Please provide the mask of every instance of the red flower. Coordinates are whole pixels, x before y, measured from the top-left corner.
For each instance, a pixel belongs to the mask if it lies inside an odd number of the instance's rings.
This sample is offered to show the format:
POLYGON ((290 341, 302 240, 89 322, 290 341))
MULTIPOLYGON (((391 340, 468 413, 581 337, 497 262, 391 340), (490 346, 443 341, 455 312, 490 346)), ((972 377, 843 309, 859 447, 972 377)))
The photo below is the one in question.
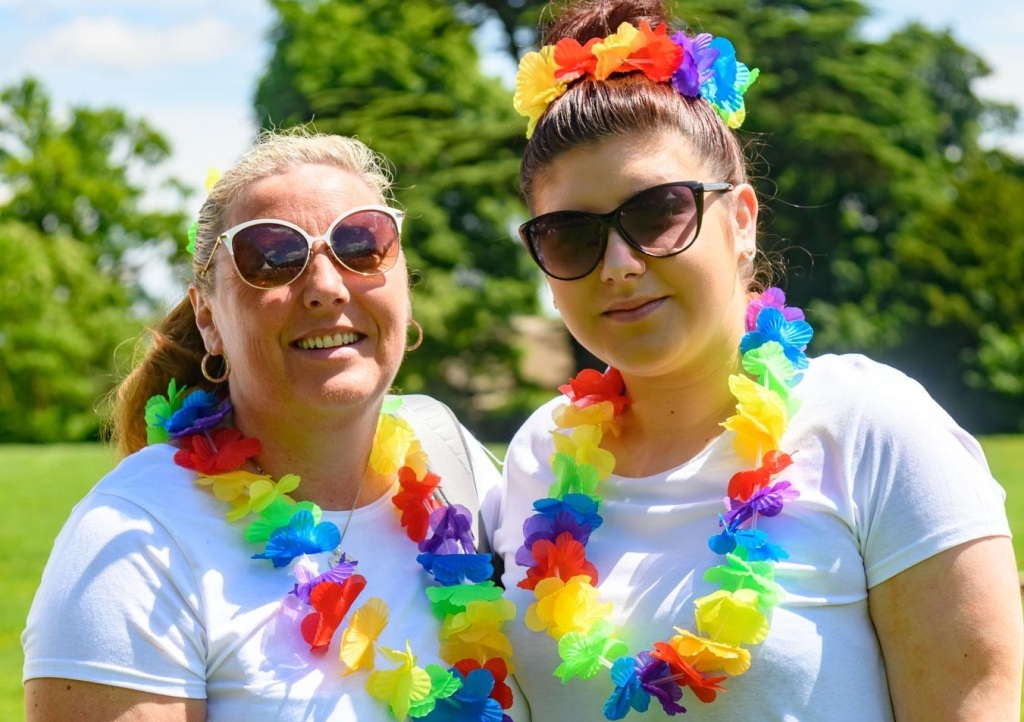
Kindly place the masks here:
POLYGON ((568 82, 572 81, 587 74, 593 74, 596 68, 597 59, 592 50, 593 46, 601 41, 595 37, 582 46, 577 40, 570 38, 563 38, 555 44, 553 57, 557 67, 554 74, 556 79, 568 82))
POLYGON ((658 25, 656 29, 652 30, 648 22, 642 21, 639 30, 647 38, 647 44, 630 56, 623 62, 623 67, 619 70, 633 69, 641 71, 651 80, 659 83, 669 81, 681 63, 684 50, 667 36, 667 26, 663 24, 658 25))
POLYGON ((404 466, 399 469, 399 480, 401 489, 392 499, 393 504, 401 511, 401 524, 412 541, 419 542, 425 538, 429 528, 429 518, 432 511, 442 505, 433 495, 441 481, 440 477, 435 474, 428 472, 422 481, 417 479, 415 471, 411 467, 404 466))
POLYGON ((614 413, 617 417, 632 401, 625 392, 625 387, 620 373, 615 368, 610 368, 603 374, 593 369, 585 369, 567 383, 559 387, 559 391, 566 395, 575 407, 584 408, 605 401, 612 402, 614 409, 614 413))
POLYGON ((665 642, 654 642, 655 651, 651 653, 652 657, 668 663, 679 686, 689 686, 702 702, 709 703, 714 701, 718 691, 726 691, 719 683, 725 680, 727 676, 704 678, 699 672, 683 659, 673 647, 665 642))
POLYGON ((226 428, 212 432, 212 440, 204 434, 195 434, 178 439, 183 446, 175 454, 174 461, 180 466, 197 471, 205 476, 213 476, 238 469, 250 458, 260 453, 261 445, 258 439, 243 437, 241 432, 236 428, 226 428))
POLYGON ((764 454, 762 466, 753 470, 740 471, 733 475, 729 482, 727 496, 742 501, 746 501, 757 491, 767 486, 773 476, 779 473, 792 463, 791 456, 780 451, 774 450, 764 454))
POLYGON ((490 672, 494 680, 494 686, 489 697, 496 700, 503 709, 509 709, 513 703, 513 694, 511 689, 505 681, 507 674, 507 667, 505 661, 501 658, 490 658, 481 666, 475 659, 463 659, 453 665, 463 677, 467 677, 474 670, 483 668, 490 672))
POLYGON ((341 582, 321 582, 310 593, 310 603, 316 611, 306 615, 301 624, 301 632, 306 642, 310 644, 312 652, 322 654, 326 651, 336 631, 350 608, 367 583, 366 578, 358 574, 354 574, 341 582))
POLYGON ((587 559, 584 545, 573 537, 571 532, 565 531, 560 534, 554 543, 545 539, 536 540, 530 549, 537 566, 528 568, 526 577, 517 584, 520 588, 533 590, 540 581, 547 578, 556 577, 566 582, 578 575, 586 575, 590 577, 592 586, 598 583, 597 569, 587 559))

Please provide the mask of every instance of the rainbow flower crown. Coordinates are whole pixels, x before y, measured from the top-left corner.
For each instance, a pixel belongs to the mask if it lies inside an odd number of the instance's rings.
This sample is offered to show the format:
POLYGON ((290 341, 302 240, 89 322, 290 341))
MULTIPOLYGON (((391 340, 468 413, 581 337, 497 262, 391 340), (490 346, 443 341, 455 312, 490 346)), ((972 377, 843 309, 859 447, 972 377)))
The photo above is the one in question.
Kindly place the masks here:
POLYGON ((736 60, 735 49, 729 40, 704 33, 691 37, 680 31, 668 36, 668 26, 660 24, 653 28, 644 20, 638 28, 629 23, 622 23, 615 33, 602 39, 595 38, 582 45, 575 39, 567 38, 525 55, 519 63, 514 100, 515 110, 529 119, 526 136, 531 137, 537 122, 550 103, 562 95, 573 81, 588 75, 602 81, 615 74, 641 72, 655 83, 670 83, 681 95, 691 98, 702 97, 714 107, 731 128, 739 128, 745 119, 744 93, 757 79, 759 72, 736 60))

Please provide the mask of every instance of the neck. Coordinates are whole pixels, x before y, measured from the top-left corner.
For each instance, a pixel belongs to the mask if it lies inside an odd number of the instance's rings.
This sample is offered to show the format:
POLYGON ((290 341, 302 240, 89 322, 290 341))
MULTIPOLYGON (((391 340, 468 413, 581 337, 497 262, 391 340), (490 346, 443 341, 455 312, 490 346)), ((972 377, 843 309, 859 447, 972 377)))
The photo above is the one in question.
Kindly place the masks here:
POLYGON ((380 403, 368 403, 349 409, 344 413, 319 413, 314 409, 307 409, 300 420, 255 414, 236 409, 236 424, 243 434, 259 439, 263 448, 256 459, 264 471, 276 480, 286 474, 298 474, 302 483, 292 498, 312 501, 326 510, 342 510, 363 506, 376 500, 390 487, 392 479, 382 477, 368 468, 368 461, 372 448, 380 410, 380 403))

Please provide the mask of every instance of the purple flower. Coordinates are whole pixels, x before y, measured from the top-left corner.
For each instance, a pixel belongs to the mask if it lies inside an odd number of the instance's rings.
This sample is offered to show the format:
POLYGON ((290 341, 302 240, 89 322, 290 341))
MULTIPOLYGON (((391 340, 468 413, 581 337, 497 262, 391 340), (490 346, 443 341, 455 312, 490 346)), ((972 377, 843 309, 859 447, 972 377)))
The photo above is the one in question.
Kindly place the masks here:
POLYGON ((308 605, 310 593, 317 585, 323 582, 330 582, 341 583, 351 576, 355 571, 357 562, 348 560, 343 553, 338 564, 322 574, 315 576, 309 566, 298 563, 293 571, 298 583, 295 584, 291 593, 298 597, 308 605))
POLYGON ((452 549, 451 543, 457 542, 467 554, 472 554, 476 551, 473 538, 472 527, 472 514, 466 507, 456 504, 436 508, 430 515, 429 525, 434 534, 419 543, 420 552, 434 553, 443 547, 447 550, 440 553, 449 554, 458 553, 452 549))
POLYGON ((782 311, 773 307, 765 307, 758 313, 756 324, 756 329, 745 334, 741 341, 740 347, 741 353, 757 348, 769 341, 777 341, 783 348, 783 352, 796 369, 807 369, 809 360, 804 352, 813 335, 812 327, 803 320, 787 320, 782 311))
POLYGON ((196 390, 185 398, 181 408, 176 411, 167 419, 163 420, 163 424, 170 438, 178 438, 182 436, 198 433, 214 428, 231 410, 231 405, 228 399, 220 400, 214 393, 204 390, 196 390))
POLYGON ((535 566, 536 562, 532 554, 532 545, 542 539, 554 543, 560 534, 564 532, 569 532, 575 540, 584 545, 588 543, 590 534, 592 530, 590 526, 579 522, 576 515, 562 510, 551 517, 540 514, 536 514, 528 518, 523 524, 524 544, 517 549, 515 560, 518 565, 526 567, 535 566))
POLYGON ((275 568, 287 565, 295 558, 304 554, 313 554, 332 550, 340 544, 340 532, 335 524, 328 522, 315 523, 312 513, 306 509, 302 509, 293 515, 287 526, 278 527, 271 535, 262 553, 253 555, 253 559, 271 559, 275 568))
POLYGON ((598 501, 585 494, 575 493, 565 494, 562 499, 550 498, 540 499, 534 502, 534 508, 538 513, 553 519, 559 513, 570 513, 579 524, 589 526, 592 531, 600 527, 603 521, 601 516, 597 513, 598 507, 598 501))
POLYGON ((781 481, 772 486, 761 489, 752 495, 747 501, 743 501, 726 497, 726 504, 729 510, 724 517, 724 525, 735 526, 749 519, 756 513, 770 518, 780 513, 785 502, 798 498, 800 493, 787 481, 781 481))
POLYGON ((683 50, 683 58, 679 68, 674 73, 671 80, 673 86, 681 94, 687 97, 694 98, 700 95, 702 85, 710 78, 713 65, 721 52, 712 46, 712 35, 705 33, 700 34, 692 38, 683 32, 677 32, 670 39, 683 50))
POLYGON ((494 572, 491 555, 487 554, 434 553, 422 553, 417 556, 417 562, 443 586, 451 586, 467 582, 476 583, 490 579, 494 572))
POLYGON ((746 323, 746 331, 754 331, 757 327, 757 316, 763 308, 774 308, 781 311, 786 321, 803 321, 805 317, 803 310, 797 307, 786 307, 785 302, 786 296, 782 290, 776 287, 770 287, 763 292, 760 297, 751 301, 747 308, 746 323))
POLYGON ((672 678, 671 666, 666 662, 655 658, 646 650, 636 656, 641 688, 658 700, 666 714, 673 716, 680 713, 686 713, 686 708, 676 702, 682 698, 682 689, 676 680, 672 678))

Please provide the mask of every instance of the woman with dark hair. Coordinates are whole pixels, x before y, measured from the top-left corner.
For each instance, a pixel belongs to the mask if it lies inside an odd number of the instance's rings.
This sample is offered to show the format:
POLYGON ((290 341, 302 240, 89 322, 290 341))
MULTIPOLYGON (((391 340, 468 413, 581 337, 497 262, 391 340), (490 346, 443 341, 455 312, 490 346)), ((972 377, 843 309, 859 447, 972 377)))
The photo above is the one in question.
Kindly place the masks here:
POLYGON ((1015 562, 1000 487, 991 477, 980 447, 910 378, 858 355, 806 357, 812 329, 779 289, 767 286, 757 247, 758 198, 747 180, 742 149, 733 131, 746 115, 743 93, 757 78, 723 37, 672 31, 660 1, 614 0, 570 4, 546 34, 542 49, 521 59, 515 105, 530 121, 520 181, 534 217, 519 229, 525 246, 545 274, 563 321, 576 339, 610 368, 583 372, 529 419, 510 445, 506 462, 507 498, 494 546, 505 558, 505 587, 526 617, 514 633, 518 679, 537 720, 621 718, 633 709, 660 718, 687 710, 699 720, 1009 720, 1019 714, 1023 631, 1015 562))

